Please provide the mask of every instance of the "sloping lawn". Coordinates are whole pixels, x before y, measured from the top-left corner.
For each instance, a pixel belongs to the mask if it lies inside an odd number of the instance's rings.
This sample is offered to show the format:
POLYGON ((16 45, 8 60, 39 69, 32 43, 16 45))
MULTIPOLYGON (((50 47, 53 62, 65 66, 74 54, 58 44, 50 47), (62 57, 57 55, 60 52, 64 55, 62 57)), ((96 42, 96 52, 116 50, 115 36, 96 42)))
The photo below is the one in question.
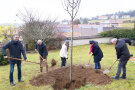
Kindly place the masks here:
MULTIPOLYGON (((17 76, 17 68, 15 64, 14 77, 14 81, 16 84, 16 86, 10 86, 9 79, 9 72, 10 66, 8 65, 4 66, 0 66, 0 90, 21 90, 19 89, 26 90, 52 90, 51 86, 46 86, 36 87, 29 84, 29 80, 30 80, 35 76, 36 76, 41 73, 38 73, 39 69, 39 65, 37 64, 32 64, 27 62, 23 62, 22 65, 22 80, 26 81, 22 83, 18 83, 17 76)), ((133 63, 129 61, 127 65, 127 80, 121 80, 123 79, 118 80, 114 80, 111 84, 107 85, 99 86, 95 86, 91 84, 92 83, 86 85, 85 87, 81 87, 80 90, 135 90, 135 63, 133 63)), ((73 48, 73 64, 87 64, 90 57, 88 54, 90 46, 89 45, 85 45, 83 46, 77 46, 73 48)), ((115 50, 113 45, 101 44, 100 45, 100 46, 104 54, 104 57, 101 62, 102 68, 102 69, 106 69, 108 67, 115 61, 116 57, 115 50)), ((53 58, 58 61, 56 67, 60 67, 61 62, 59 54, 59 50, 52 50, 54 51, 49 51, 48 62, 50 67, 51 64, 50 63, 53 58)), ((37 53, 29 53, 28 55, 27 53, 28 60, 34 61, 35 62, 39 62, 39 57, 37 53)), ((108 75, 111 76, 115 76, 117 68, 117 62, 114 66, 111 71, 108 75)), ((129 46, 130 52, 135 55, 135 47, 133 46, 129 46)), ((70 64, 70 56, 69 58, 66 64, 70 64)), ((92 59, 91 64, 94 64, 92 59)), ((69 57, 70 55, 70 50, 69 52, 69 57)))

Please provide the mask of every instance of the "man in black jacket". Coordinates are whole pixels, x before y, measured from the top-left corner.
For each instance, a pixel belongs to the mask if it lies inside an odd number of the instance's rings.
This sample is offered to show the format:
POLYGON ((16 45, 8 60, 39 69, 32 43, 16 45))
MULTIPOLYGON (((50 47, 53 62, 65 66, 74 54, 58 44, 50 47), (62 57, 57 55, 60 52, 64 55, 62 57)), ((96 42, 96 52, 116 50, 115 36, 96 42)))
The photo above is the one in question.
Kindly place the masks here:
POLYGON ((127 42, 130 46, 131 44, 131 40, 128 38, 122 38, 118 40, 124 40, 126 44, 127 42))
MULTIPOLYGON (((6 44, 6 45, 2 47, 2 51, 4 56, 4 58, 8 58, 6 53, 6 49, 9 49, 10 57, 15 58, 21 59, 21 53, 22 53, 25 60, 27 61, 27 58, 22 44, 19 40, 19 35, 15 34, 17 35, 14 35, 14 36, 13 40, 12 40, 6 44)), ((12 59, 10 59, 10 77, 9 75, 10 81, 10 85, 14 86, 15 85, 13 81, 13 75, 14 69, 14 65, 17 64, 18 72, 18 82, 25 82, 21 80, 21 61, 16 60, 12 59)))
POLYGON ((119 77, 121 73, 121 69, 123 69, 123 73, 121 77, 120 78, 125 79, 126 79, 126 65, 130 57, 130 53, 126 44, 126 41, 123 39, 118 39, 114 38, 113 40, 112 38, 112 42, 115 46, 116 51, 117 55, 117 58, 119 61, 117 72, 115 77, 112 77, 112 79, 114 79, 119 80, 119 77))
POLYGON ((37 49, 40 55, 40 72, 44 71, 43 70, 42 63, 45 62, 46 68, 46 72, 48 72, 48 67, 47 60, 48 52, 46 46, 42 41, 43 40, 38 40, 36 44, 35 51, 37 51, 37 49))

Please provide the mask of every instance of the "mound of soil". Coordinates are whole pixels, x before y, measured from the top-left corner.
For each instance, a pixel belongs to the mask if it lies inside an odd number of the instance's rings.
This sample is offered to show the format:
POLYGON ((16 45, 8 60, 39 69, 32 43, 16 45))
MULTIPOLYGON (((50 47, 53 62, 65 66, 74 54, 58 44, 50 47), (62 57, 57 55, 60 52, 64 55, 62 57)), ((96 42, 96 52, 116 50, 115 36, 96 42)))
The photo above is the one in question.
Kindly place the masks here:
POLYGON ((56 65, 56 60, 54 59, 52 59, 51 64, 52 67, 56 65))
POLYGON ((54 89, 55 90, 59 90, 67 88, 65 89, 69 90, 73 90, 82 87, 80 86, 85 86, 87 82, 88 83, 91 83, 95 85, 102 85, 109 84, 113 81, 112 80, 109 76, 105 75, 101 71, 95 72, 95 68, 94 70, 93 68, 80 65, 74 65, 72 68, 73 73, 72 74, 72 80, 70 83, 70 66, 63 68, 58 68, 54 70, 50 71, 47 73, 45 73, 33 78, 34 79, 30 80, 30 84, 34 85, 35 86, 51 85, 54 89))

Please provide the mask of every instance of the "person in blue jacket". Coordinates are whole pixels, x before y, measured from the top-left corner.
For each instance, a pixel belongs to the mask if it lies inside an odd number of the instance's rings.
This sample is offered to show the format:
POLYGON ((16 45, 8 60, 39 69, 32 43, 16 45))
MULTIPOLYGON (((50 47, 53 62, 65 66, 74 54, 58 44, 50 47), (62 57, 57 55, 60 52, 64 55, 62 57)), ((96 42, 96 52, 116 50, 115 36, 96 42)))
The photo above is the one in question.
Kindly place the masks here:
POLYGON ((90 43, 92 45, 91 49, 92 47, 92 52, 93 54, 92 55, 94 56, 95 70, 100 69, 101 69, 101 67, 100 62, 103 57, 103 53, 98 44, 98 42, 91 40, 93 41, 89 41, 89 45, 90 43))
MULTIPOLYGON (((22 44, 20 40, 19 42, 19 36, 17 33, 15 36, 14 34, 13 40, 12 40, 6 44, 6 45, 2 47, 2 53, 3 51, 4 58, 8 58, 6 53, 6 49, 9 49, 10 57, 15 58, 21 59, 21 52, 23 56, 26 61, 27 61, 27 58, 22 44)), ((12 59, 10 59, 10 76, 9 74, 10 81, 10 85, 14 86, 15 85, 13 81, 13 75, 14 69, 14 65, 17 64, 18 74, 18 82, 25 82, 21 80, 21 61, 12 59)))
POLYGON ((40 72, 44 71, 43 70, 42 63, 45 62, 46 66, 46 72, 48 72, 48 68, 47 59, 48 53, 45 43, 42 42, 42 40, 38 40, 35 47, 35 51, 38 51, 40 55, 40 72))

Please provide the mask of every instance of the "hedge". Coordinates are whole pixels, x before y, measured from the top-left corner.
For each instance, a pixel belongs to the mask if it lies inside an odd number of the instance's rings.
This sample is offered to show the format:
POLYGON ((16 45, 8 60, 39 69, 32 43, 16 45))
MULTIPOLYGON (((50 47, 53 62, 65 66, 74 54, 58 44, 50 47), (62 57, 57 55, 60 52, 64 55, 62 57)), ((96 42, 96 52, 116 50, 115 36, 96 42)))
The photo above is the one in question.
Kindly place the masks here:
POLYGON ((4 59, 4 57, 1 51, 1 47, 0 50, 0 65, 5 65, 9 63, 8 59, 4 59))
POLYGON ((132 40, 135 40, 135 29, 113 29, 115 30, 107 31, 100 33, 101 36, 106 37, 110 37, 119 38, 117 39, 122 38, 128 38, 132 40))
MULTIPOLYGON (((53 50, 61 48, 61 43, 63 39, 59 38, 49 38, 51 39, 47 39, 44 41, 42 42, 46 42, 45 43, 47 47, 47 50, 53 50)), ((33 40, 34 41, 30 40, 32 41, 27 42, 28 46, 28 51, 33 51, 35 48, 35 44, 37 43, 33 40)), ((65 41, 65 38, 64 39, 65 41)))

